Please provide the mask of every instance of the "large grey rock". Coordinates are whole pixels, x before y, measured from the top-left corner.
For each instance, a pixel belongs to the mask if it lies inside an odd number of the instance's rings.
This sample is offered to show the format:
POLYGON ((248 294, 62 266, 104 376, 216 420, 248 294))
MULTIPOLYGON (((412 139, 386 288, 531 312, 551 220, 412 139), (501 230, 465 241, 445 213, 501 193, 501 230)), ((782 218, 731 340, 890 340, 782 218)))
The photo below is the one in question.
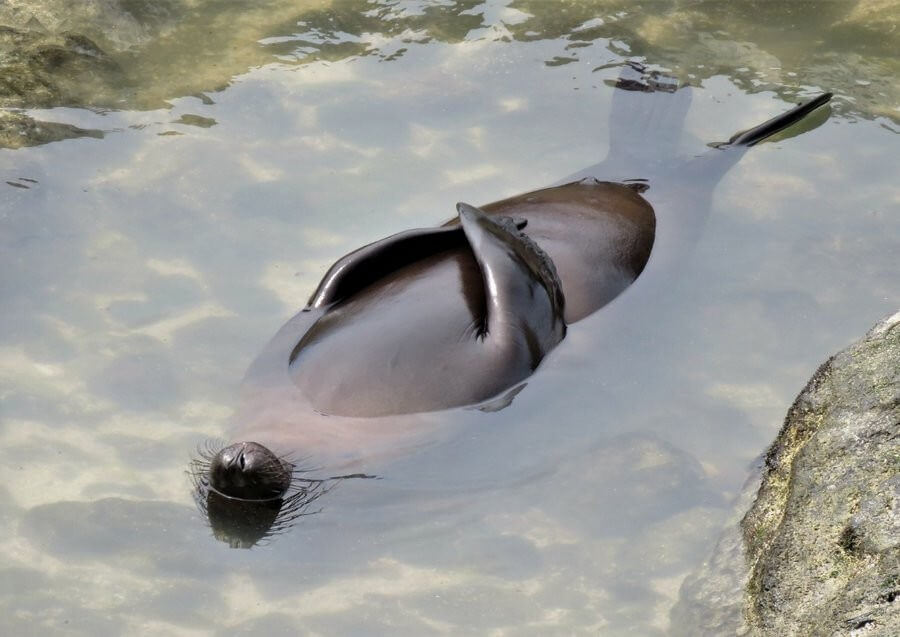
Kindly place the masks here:
POLYGON ((864 338, 822 365, 789 410, 783 428, 766 455, 757 497, 743 519, 725 534, 709 562, 685 582, 680 600, 671 613, 675 634, 813 636, 864 635, 868 637, 900 635, 900 311, 876 325, 864 338))

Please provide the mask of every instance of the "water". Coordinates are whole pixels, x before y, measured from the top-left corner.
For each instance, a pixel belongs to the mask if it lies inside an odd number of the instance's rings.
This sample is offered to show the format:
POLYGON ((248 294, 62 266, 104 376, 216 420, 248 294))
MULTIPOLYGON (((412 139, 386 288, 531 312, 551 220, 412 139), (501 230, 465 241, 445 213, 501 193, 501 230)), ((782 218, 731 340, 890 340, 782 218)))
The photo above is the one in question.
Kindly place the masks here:
POLYGON ((6 3, 0 19, 27 36, 6 37, 7 74, 34 81, 8 85, 5 123, 0 210, 0 485, 0 599, 6 635, 391 634, 545 634, 665 635, 681 581, 709 553, 757 456, 773 438, 788 406, 817 365, 900 304, 898 151, 897 6, 896 2, 722 3, 510 2, 264 2, 250 10, 218 3, 96 2, 66 13, 58 2, 6 3), (382 479, 346 481, 320 500, 321 510, 264 546, 242 552, 215 541, 193 505, 185 467, 197 443, 223 435, 243 373, 270 336, 305 300, 331 261, 359 245, 409 227, 432 225, 452 216, 456 200, 484 203, 546 185, 603 158, 610 137, 606 126, 617 63, 629 58, 660 66, 698 87, 686 124, 685 149, 691 153, 784 110, 795 97, 832 89, 838 96, 829 122, 801 136, 755 148, 721 181, 705 231, 669 295, 629 316, 598 315, 580 323, 509 408, 493 414, 461 411, 453 429, 416 451, 369 468, 382 479), (49 40, 63 30, 82 34, 104 52, 102 64, 87 44, 49 40))

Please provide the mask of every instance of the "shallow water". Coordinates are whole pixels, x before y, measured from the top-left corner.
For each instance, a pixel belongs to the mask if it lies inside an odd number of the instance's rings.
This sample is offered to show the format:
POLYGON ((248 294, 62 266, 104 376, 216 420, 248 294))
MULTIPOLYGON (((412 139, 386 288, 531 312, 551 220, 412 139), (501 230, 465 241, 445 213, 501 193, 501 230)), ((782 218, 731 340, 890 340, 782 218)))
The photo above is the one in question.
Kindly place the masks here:
POLYGON ((10 635, 388 634, 545 634, 665 635, 681 582, 708 554, 759 454, 773 438, 791 401, 818 365, 900 304, 900 188, 896 184, 899 118, 896 2, 772 3, 680 3, 665 5, 612 2, 263 2, 251 11, 213 2, 122 3, 85 1, 85 16, 63 14, 57 2, 8 4, 0 20, 24 33, 74 31, 89 37, 113 62, 101 67, 82 56, 54 67, 26 55, 23 68, 37 78, 3 103, 34 122, 66 124, 63 142, 20 134, 0 155, 4 183, 0 205, 0 605, 10 635), (752 149, 718 186, 704 233, 670 291, 655 303, 615 316, 616 305, 572 327, 566 340, 507 409, 492 414, 460 410, 452 432, 411 453, 366 468, 381 479, 346 481, 317 502, 321 509, 266 545, 245 552, 216 541, 194 507, 185 470, 192 450, 205 439, 223 436, 243 372, 271 335, 300 307, 333 259, 362 244, 405 228, 432 225, 452 216, 456 200, 483 203, 547 185, 604 157, 613 80, 624 58, 662 67, 696 87, 683 147, 689 154, 786 109, 789 101, 825 90, 836 92, 832 117, 813 131, 752 149))

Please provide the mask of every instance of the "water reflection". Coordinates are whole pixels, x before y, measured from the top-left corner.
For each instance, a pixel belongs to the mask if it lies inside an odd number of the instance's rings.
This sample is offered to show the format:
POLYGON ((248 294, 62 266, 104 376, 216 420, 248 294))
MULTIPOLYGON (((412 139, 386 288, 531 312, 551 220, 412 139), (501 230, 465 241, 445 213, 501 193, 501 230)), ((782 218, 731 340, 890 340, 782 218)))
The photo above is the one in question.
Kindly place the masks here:
POLYGON ((277 484, 264 490, 252 486, 243 492, 223 493, 220 456, 229 449, 218 441, 209 441, 198 449, 191 461, 188 473, 194 488, 192 495, 200 513, 209 525, 215 538, 233 548, 250 548, 287 531, 302 517, 318 513, 321 509, 311 511, 311 506, 343 480, 356 479, 373 479, 377 476, 356 474, 323 478, 312 478, 294 462, 284 458, 272 458, 279 466, 277 484))
POLYGON ((8 110, 77 105, 96 109, 157 108, 183 96, 196 95, 211 103, 208 93, 223 90, 235 76, 272 61, 301 64, 369 57, 389 62, 429 44, 482 40, 501 42, 557 41, 563 46, 544 60, 550 66, 587 63, 597 67, 611 60, 609 55, 598 58, 591 45, 601 43, 615 56, 637 57, 665 67, 682 80, 697 83, 727 72, 747 92, 773 91, 789 101, 810 84, 832 88, 842 98, 839 112, 847 117, 899 119, 894 105, 900 98, 897 87, 898 6, 896 2, 795 2, 788 5, 762 0, 727 3, 697 1, 678 3, 581 0, 488 2, 476 0, 437 3, 352 0, 261 1, 249 6, 224 4, 211 0, 188 4, 176 2, 79 2, 74 7, 60 0, 9 2, 0 7, 0 76, 6 89, 0 99, 0 144, 13 148, 80 136, 100 136, 103 132, 55 122, 37 122, 25 112, 8 110), (819 44, 814 51, 792 45, 799 38, 814 35, 819 44))
POLYGON ((298 518, 317 512, 306 510, 324 491, 323 481, 312 481, 309 487, 300 488, 294 493, 266 500, 233 498, 205 488, 198 483, 197 488, 201 494, 198 498, 198 506, 203 514, 208 519, 212 532, 216 539, 227 544, 232 548, 250 548, 289 529, 298 518))

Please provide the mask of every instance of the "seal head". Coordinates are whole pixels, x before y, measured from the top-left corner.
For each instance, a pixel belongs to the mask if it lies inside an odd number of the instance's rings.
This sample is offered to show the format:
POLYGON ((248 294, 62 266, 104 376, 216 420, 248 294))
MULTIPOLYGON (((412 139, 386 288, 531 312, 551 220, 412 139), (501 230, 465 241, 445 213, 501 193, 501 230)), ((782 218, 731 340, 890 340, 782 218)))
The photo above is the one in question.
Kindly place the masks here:
POLYGON ((216 538, 234 548, 249 548, 266 539, 284 532, 300 517, 317 512, 307 510, 310 505, 330 489, 326 480, 306 478, 302 469, 298 469, 290 460, 280 457, 261 444, 249 441, 236 443, 221 449, 214 440, 199 448, 192 460, 188 473, 194 485, 193 495, 198 508, 207 520, 216 538))
POLYGON ((209 485, 211 489, 227 497, 249 500, 266 500, 281 497, 290 486, 293 467, 287 462, 281 459, 263 445, 255 442, 241 442, 227 446, 220 451, 210 460, 209 475, 209 485))

